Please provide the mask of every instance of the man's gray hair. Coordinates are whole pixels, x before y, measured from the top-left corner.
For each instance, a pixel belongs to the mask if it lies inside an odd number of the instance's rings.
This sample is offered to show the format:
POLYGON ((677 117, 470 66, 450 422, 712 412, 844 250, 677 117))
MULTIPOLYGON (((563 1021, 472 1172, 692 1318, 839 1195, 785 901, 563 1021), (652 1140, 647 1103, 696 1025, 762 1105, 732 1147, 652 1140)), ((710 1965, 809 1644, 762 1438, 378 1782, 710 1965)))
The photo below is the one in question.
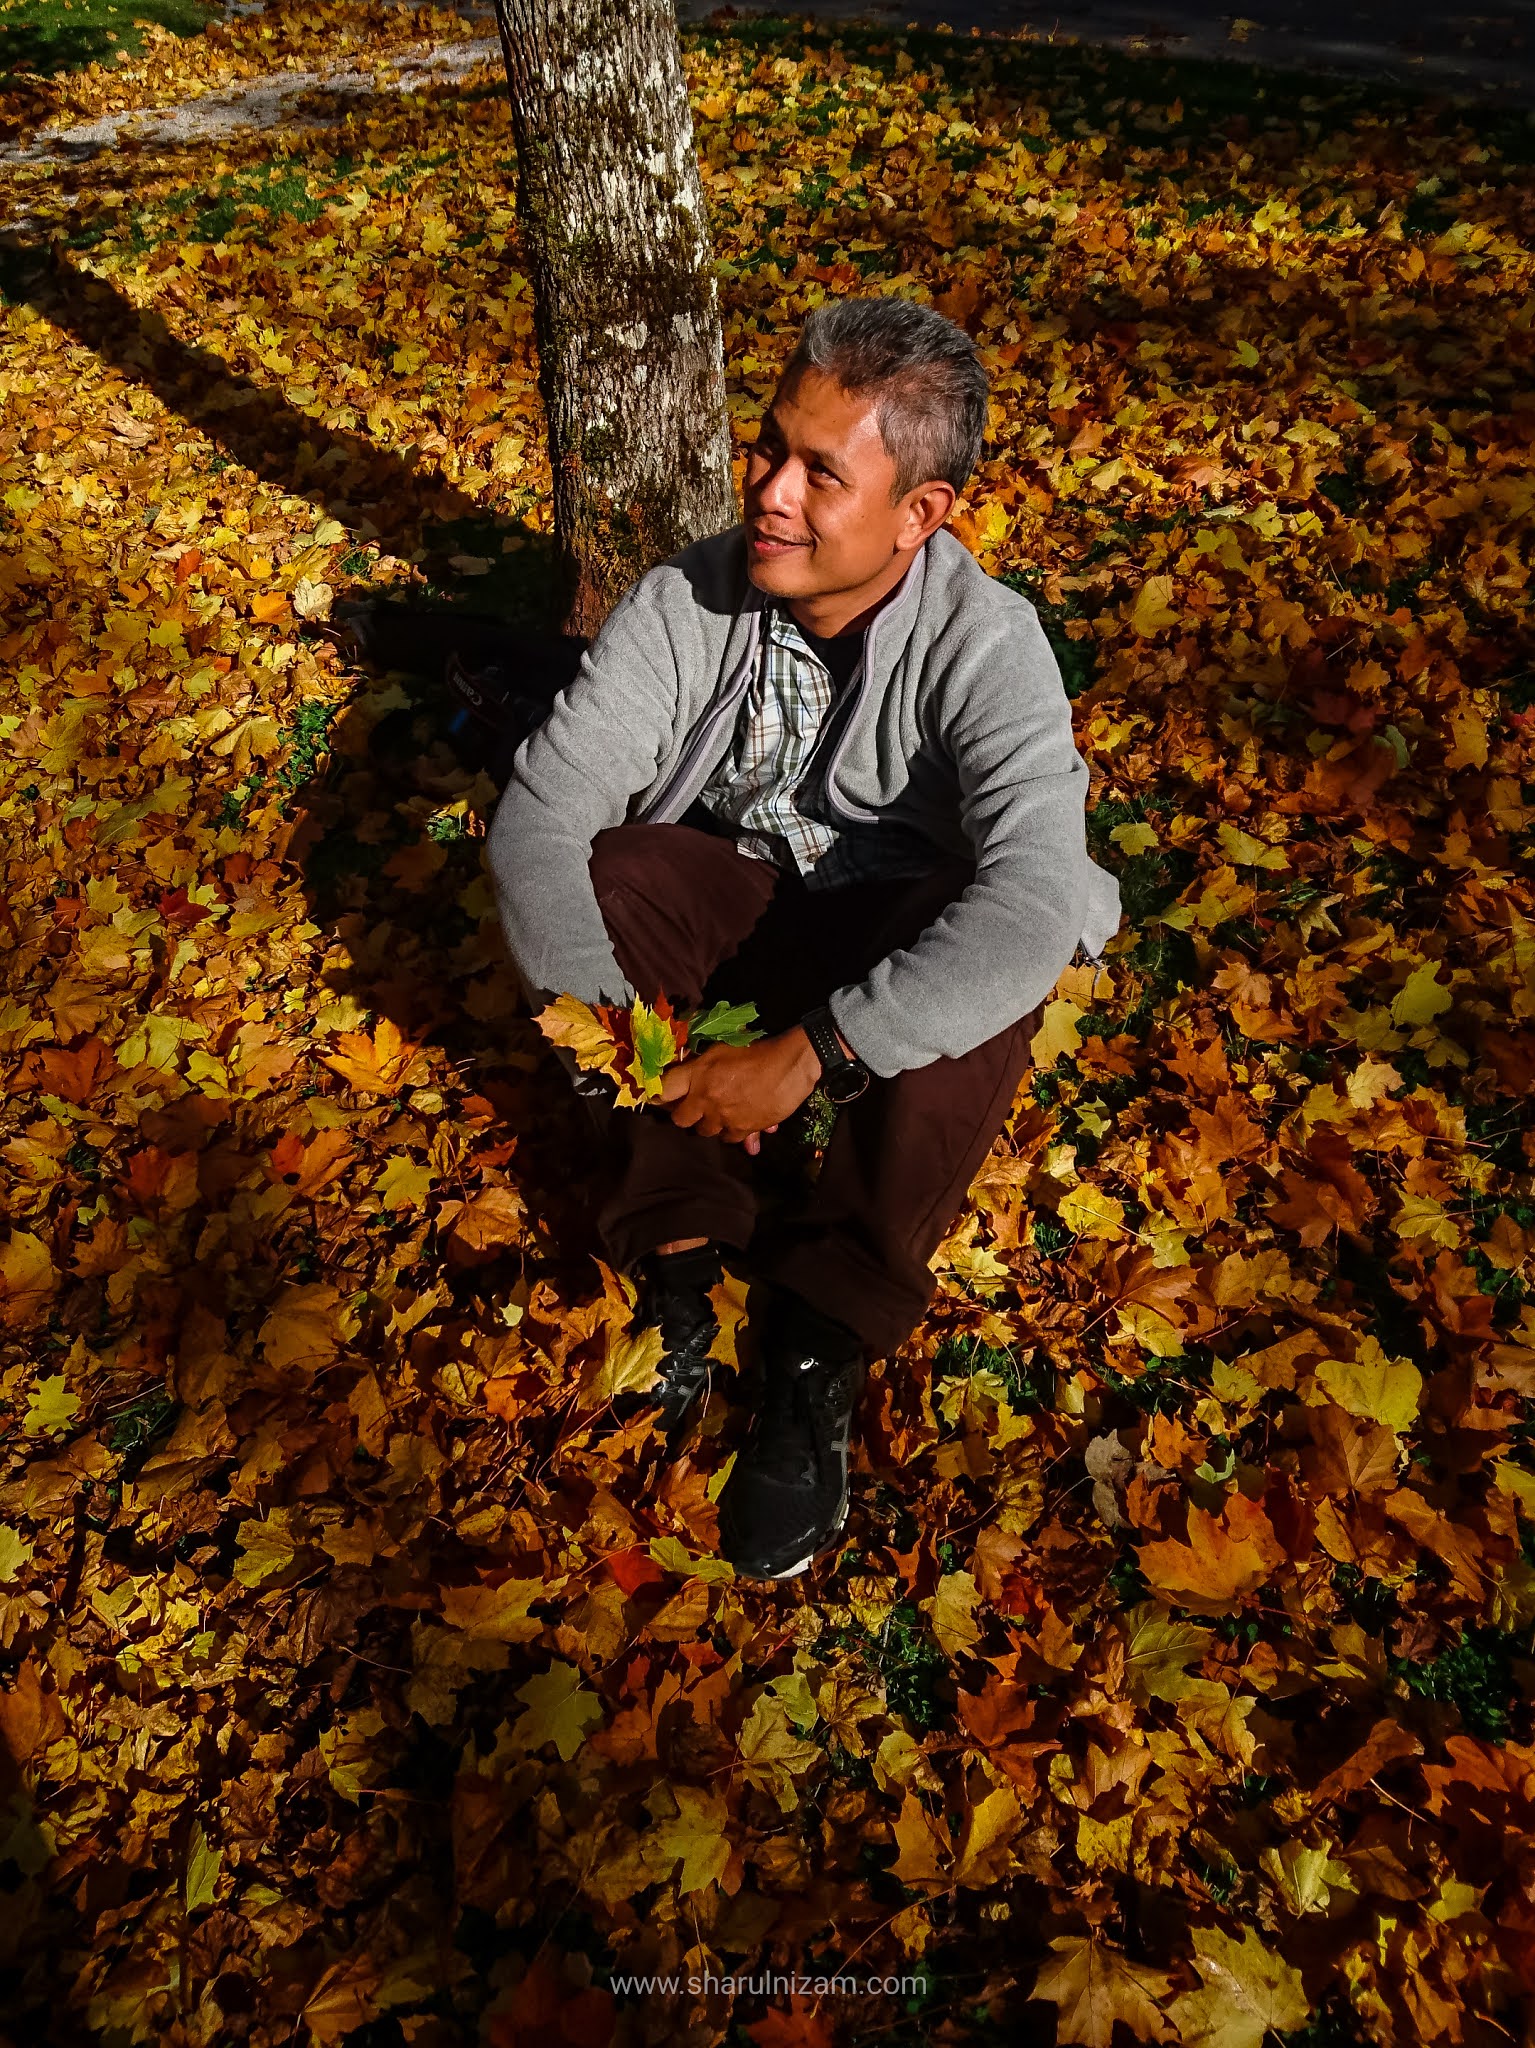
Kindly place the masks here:
POLYGON ((826 300, 808 316, 787 370, 810 366, 833 378, 848 394, 876 393, 876 417, 883 443, 895 466, 892 503, 923 483, 941 478, 961 492, 980 458, 988 414, 988 378, 969 334, 931 307, 893 296, 826 300))

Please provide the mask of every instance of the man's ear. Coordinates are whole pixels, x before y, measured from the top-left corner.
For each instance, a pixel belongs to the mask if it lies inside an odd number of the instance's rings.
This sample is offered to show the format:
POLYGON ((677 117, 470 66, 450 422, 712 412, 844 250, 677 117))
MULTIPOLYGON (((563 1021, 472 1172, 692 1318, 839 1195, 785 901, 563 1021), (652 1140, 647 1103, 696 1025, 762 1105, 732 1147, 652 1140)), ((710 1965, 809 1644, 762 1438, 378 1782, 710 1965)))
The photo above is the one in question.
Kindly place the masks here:
POLYGON ((932 480, 911 493, 907 501, 906 513, 898 535, 897 546, 915 552, 949 517, 957 497, 953 486, 943 480, 932 480))

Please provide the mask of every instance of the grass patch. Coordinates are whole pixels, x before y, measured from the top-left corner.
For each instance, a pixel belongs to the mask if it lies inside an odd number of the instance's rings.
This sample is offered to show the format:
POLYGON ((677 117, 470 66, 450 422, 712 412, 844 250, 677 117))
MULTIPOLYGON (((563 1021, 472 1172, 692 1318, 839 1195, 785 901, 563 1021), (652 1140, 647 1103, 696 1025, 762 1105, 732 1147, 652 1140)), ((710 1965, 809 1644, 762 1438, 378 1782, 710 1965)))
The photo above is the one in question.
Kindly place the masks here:
POLYGON ((201 33, 213 16, 200 0, 0 0, 0 86, 19 73, 50 76, 98 62, 111 62, 119 52, 134 56, 142 49, 144 25, 155 25, 184 37, 201 33))

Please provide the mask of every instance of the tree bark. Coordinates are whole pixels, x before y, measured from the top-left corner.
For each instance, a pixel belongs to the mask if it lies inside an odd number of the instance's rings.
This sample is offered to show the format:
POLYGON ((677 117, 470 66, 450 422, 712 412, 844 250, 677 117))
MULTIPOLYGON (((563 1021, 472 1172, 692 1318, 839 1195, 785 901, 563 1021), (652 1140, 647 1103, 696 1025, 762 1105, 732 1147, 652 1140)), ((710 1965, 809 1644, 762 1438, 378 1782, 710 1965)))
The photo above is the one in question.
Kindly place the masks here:
POLYGON ((712 253, 672 0, 496 0, 516 145, 520 234, 535 298, 535 327, 554 481, 554 526, 567 631, 592 635, 622 591, 659 560, 738 519, 724 397, 723 352, 712 253))

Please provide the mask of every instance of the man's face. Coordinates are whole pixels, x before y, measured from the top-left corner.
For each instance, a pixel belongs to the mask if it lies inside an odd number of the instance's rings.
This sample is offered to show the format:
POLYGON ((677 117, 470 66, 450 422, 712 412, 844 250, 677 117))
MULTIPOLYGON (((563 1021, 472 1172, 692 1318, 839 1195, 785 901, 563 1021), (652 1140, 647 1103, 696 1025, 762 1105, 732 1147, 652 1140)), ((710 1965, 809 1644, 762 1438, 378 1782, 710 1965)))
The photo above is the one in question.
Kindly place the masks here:
POLYGON ((881 439, 872 397, 850 395, 822 371, 800 368, 781 383, 748 457, 743 491, 749 578, 761 590, 785 598, 812 597, 859 589, 887 570, 898 553, 913 554, 931 528, 914 501, 925 498, 922 485, 892 505, 894 464, 881 439))

